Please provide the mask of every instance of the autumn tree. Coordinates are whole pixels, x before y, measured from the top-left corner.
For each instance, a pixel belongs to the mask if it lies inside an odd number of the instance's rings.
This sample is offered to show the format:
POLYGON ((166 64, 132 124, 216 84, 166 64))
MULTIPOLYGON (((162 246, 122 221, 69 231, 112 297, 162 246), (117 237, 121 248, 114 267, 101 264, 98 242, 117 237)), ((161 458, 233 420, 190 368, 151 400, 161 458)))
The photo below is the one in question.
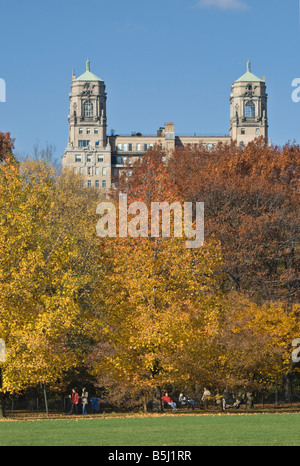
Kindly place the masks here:
POLYGON ((42 381, 52 388, 58 387, 65 379, 68 371, 82 366, 88 345, 92 338, 94 329, 93 314, 88 307, 95 270, 100 265, 94 259, 98 241, 95 230, 95 213, 99 195, 95 190, 87 191, 81 188, 81 179, 68 171, 57 177, 50 165, 43 161, 28 160, 20 165, 14 160, 7 160, 0 167, 0 337, 6 341, 7 359, 3 367, 3 392, 18 392, 42 381))
MULTIPOLYGON (((218 303, 219 280, 216 273, 220 264, 220 253, 218 243, 212 240, 199 249, 186 249, 185 238, 152 238, 150 232, 147 237, 127 238, 107 238, 103 245, 105 261, 103 272, 99 277, 99 294, 98 299, 104 309, 101 340, 107 343, 107 347, 99 346, 93 355, 95 371, 99 374, 110 374, 112 378, 128 386, 132 394, 143 394, 145 402, 148 398, 153 399, 156 409, 160 410, 160 392, 168 384, 183 385, 189 377, 183 358, 196 341, 204 347, 209 346, 209 339, 217 330, 219 308, 218 303)), ((163 161, 164 154, 156 147, 131 169, 131 176, 125 173, 119 184, 119 190, 127 194, 129 204, 134 201, 143 201, 150 211, 151 202, 173 202, 178 200, 176 188, 169 176, 163 161)), ((199 363, 197 376, 199 380, 201 368, 199 363)), ((135 218, 134 214, 130 217, 129 222, 135 218)))
POLYGON ((13 154, 14 142, 11 138, 9 133, 1 133, 0 131, 0 163, 6 160, 14 158, 13 154))
POLYGON ((169 164, 170 173, 179 191, 185 200, 205 202, 205 215, 206 237, 216 236, 221 242, 224 261, 223 270, 226 274, 228 287, 245 293, 261 302, 275 300, 284 301, 287 309, 299 300, 299 182, 300 148, 296 145, 288 144, 283 147, 267 146, 263 140, 249 143, 245 148, 236 147, 235 143, 228 145, 219 144, 214 150, 208 150, 203 146, 196 148, 190 147, 176 150, 169 164))
MULTIPOLYGON (((299 183, 300 149, 298 145, 288 144, 282 147, 268 146, 263 139, 250 143, 244 148, 239 147, 234 143, 227 145, 219 144, 214 150, 207 150, 204 146, 179 149, 175 151, 169 165, 170 172, 177 187, 186 200, 205 202, 205 215, 206 237, 213 235, 220 240, 222 249, 224 280, 223 289, 228 291, 232 289, 251 298, 254 303, 262 306, 273 301, 275 308, 284 308, 287 315, 299 301, 299 269, 300 263, 299 250, 299 183)), ((250 353, 254 359, 261 354, 258 350, 250 353)), ((260 333, 259 327, 257 333, 258 337, 260 333)))
POLYGON ((300 333, 300 324, 298 316, 300 306, 296 304, 288 315, 285 311, 284 306, 273 302, 258 305, 241 293, 232 292, 224 296, 223 309, 223 318, 220 324, 218 336, 215 340, 214 356, 211 360, 211 368, 214 375, 213 384, 221 389, 227 388, 237 392, 251 393, 256 392, 274 387, 275 381, 288 371, 291 365, 291 343, 300 333))

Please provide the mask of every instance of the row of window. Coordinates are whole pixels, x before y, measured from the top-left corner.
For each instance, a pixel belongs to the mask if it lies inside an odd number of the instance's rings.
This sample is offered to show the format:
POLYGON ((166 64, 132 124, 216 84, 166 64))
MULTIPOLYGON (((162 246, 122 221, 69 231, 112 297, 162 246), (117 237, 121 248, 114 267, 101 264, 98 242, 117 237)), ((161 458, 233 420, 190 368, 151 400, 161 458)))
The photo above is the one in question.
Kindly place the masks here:
MULTIPOLYGON (((75 163, 81 163, 83 160, 83 158, 81 154, 76 154, 75 157, 75 163)), ((104 161, 104 156, 98 155, 97 158, 97 162, 99 163, 103 163, 104 161)), ((87 154, 86 158, 86 162, 92 162, 92 156, 91 154, 87 154)))
MULTIPOLYGON (((107 183, 106 180, 102 180, 101 185, 102 188, 106 188, 107 187, 107 183)), ((95 186, 96 188, 100 188, 100 181, 98 180, 95 181, 95 186)), ((92 185, 92 181, 90 180, 88 180, 87 185, 89 187, 93 186, 92 185)))
POLYGON ((79 140, 78 143, 78 147, 82 148, 90 146, 90 140, 79 140))
MULTIPOLYGON (((258 137, 261 133, 260 128, 256 128, 256 134, 258 137)), ((241 134, 244 135, 246 134, 246 132, 245 128, 242 128, 241 130, 241 134)))
MULTIPOLYGON (((133 144, 131 143, 120 143, 116 145, 119 152, 130 152, 134 151, 139 152, 145 152, 149 149, 153 148, 154 146, 151 142, 151 144, 144 143, 146 144, 137 143, 135 146, 135 149, 133 149, 133 144)), ((86 148, 90 146, 91 145, 90 140, 79 140, 78 143, 78 147, 81 148, 86 148)), ((209 143, 205 145, 209 150, 216 147, 216 144, 209 143)), ((95 141, 95 146, 99 145, 99 141, 95 141)), ((74 161, 79 162, 82 160, 79 160, 80 156, 78 156, 78 160, 74 161)), ((198 146, 199 144, 198 142, 193 145, 198 146)), ((242 132, 242 135, 246 133, 242 132)), ((242 131, 245 131, 243 128, 242 131)), ((162 149, 162 144, 161 147, 162 149)))
MULTIPOLYGON (((78 143, 78 147, 81 148, 85 148, 91 146, 91 141, 89 140, 79 140, 78 143)), ((99 141, 95 141, 95 147, 99 146, 99 141)))
MULTIPOLYGON (((86 129, 86 134, 91 134, 91 129, 89 128, 86 129)), ((98 134, 99 132, 98 128, 94 128, 94 134, 98 134)), ((83 134, 83 128, 79 128, 79 134, 83 134)))
MULTIPOLYGON (((118 151, 125 151, 123 152, 129 151, 133 151, 133 144, 131 143, 118 143, 117 146, 118 151)), ((145 144, 137 143, 135 146, 135 150, 138 152, 142 151, 142 147, 143 147, 143 151, 147 152, 148 148, 152 148, 155 146, 152 144, 145 144)))
POLYGON ((80 167, 78 173, 77 168, 74 168, 74 174, 79 173, 84 175, 85 173, 89 176, 98 175, 101 173, 103 177, 107 175, 107 170, 104 166, 101 170, 99 167, 88 167, 85 169, 84 167, 80 167))

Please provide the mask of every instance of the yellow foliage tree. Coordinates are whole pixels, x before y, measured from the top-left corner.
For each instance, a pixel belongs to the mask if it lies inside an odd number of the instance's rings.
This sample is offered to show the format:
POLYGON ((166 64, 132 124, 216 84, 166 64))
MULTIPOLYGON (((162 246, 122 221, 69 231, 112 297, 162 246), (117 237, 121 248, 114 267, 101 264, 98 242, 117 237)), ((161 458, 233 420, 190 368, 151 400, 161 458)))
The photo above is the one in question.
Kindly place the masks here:
POLYGON ((214 375, 214 384, 220 387, 238 388, 250 391, 257 391, 272 387, 278 378, 289 371, 291 367, 292 341, 300 335, 299 305, 294 305, 292 311, 287 314, 284 304, 273 302, 260 305, 253 302, 248 298, 239 293, 234 292, 228 295, 224 301, 224 316, 220 332, 216 341, 214 352, 214 356, 211 360, 211 368, 214 375))
POLYGON ((57 179, 49 165, 42 161, 36 162, 29 160, 20 166, 12 159, 0 165, 0 337, 6 341, 7 356, 5 364, 1 364, 3 373, 3 384, 2 391, 17 392, 42 382, 53 388, 63 381, 67 372, 81 364, 84 356, 82 341, 86 338, 90 338, 93 327, 91 313, 87 312, 85 304, 90 293, 93 271, 93 247, 99 244, 95 232, 93 244, 90 231, 94 225, 97 196, 93 194, 85 195, 80 186, 80 180, 69 173, 63 174, 57 179))

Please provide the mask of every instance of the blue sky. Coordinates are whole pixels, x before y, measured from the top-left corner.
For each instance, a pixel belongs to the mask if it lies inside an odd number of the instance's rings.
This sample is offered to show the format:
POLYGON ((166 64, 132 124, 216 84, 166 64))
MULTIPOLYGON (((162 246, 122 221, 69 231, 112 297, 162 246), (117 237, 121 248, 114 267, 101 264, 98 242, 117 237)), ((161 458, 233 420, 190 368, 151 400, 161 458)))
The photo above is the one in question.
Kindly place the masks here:
POLYGON ((253 73, 261 77, 265 75, 269 97, 269 114, 270 136, 273 143, 281 145, 294 140, 300 143, 300 104, 292 101, 292 81, 300 76, 300 33, 299 0, 193 0, 89 0, 85 2, 77 0, 0 0, 1 11, 0 42, 0 77, 6 81, 6 103, 0 103, 0 131, 9 131, 16 140, 16 151, 30 154, 36 141, 42 146, 48 143, 56 146, 56 156, 59 160, 66 147, 68 136, 69 97, 72 69, 79 75, 84 72, 87 57, 91 62, 91 71, 105 81, 107 93, 108 133, 113 129, 119 134, 128 134, 138 130, 144 134, 154 134, 165 121, 175 121, 176 134, 229 135, 229 98, 231 84, 245 72, 247 59, 251 60, 253 73))

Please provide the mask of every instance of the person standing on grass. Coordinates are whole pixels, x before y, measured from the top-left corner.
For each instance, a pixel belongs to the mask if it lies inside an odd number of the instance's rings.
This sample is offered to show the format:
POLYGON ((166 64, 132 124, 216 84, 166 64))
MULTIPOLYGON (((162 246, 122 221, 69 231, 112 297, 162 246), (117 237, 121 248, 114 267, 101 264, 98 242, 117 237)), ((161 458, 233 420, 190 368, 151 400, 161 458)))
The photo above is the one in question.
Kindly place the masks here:
POLYGON ((210 391, 206 388, 204 388, 204 392, 202 398, 203 403, 204 402, 206 410, 207 408, 208 410, 208 405, 211 395, 210 391))
POLYGON ((88 397, 88 393, 85 387, 84 389, 83 387, 82 392, 81 398, 82 408, 82 415, 87 414, 88 397))
POLYGON ((91 398, 90 400, 92 411, 93 414, 95 412, 97 415, 100 411, 100 404, 101 398, 95 397, 91 398))
POLYGON ((75 407, 75 411, 77 415, 78 414, 78 410, 79 396, 75 388, 73 388, 72 391, 72 395, 69 395, 69 397, 71 400, 72 406, 71 404, 71 409, 69 413, 70 414, 72 414, 75 407))

